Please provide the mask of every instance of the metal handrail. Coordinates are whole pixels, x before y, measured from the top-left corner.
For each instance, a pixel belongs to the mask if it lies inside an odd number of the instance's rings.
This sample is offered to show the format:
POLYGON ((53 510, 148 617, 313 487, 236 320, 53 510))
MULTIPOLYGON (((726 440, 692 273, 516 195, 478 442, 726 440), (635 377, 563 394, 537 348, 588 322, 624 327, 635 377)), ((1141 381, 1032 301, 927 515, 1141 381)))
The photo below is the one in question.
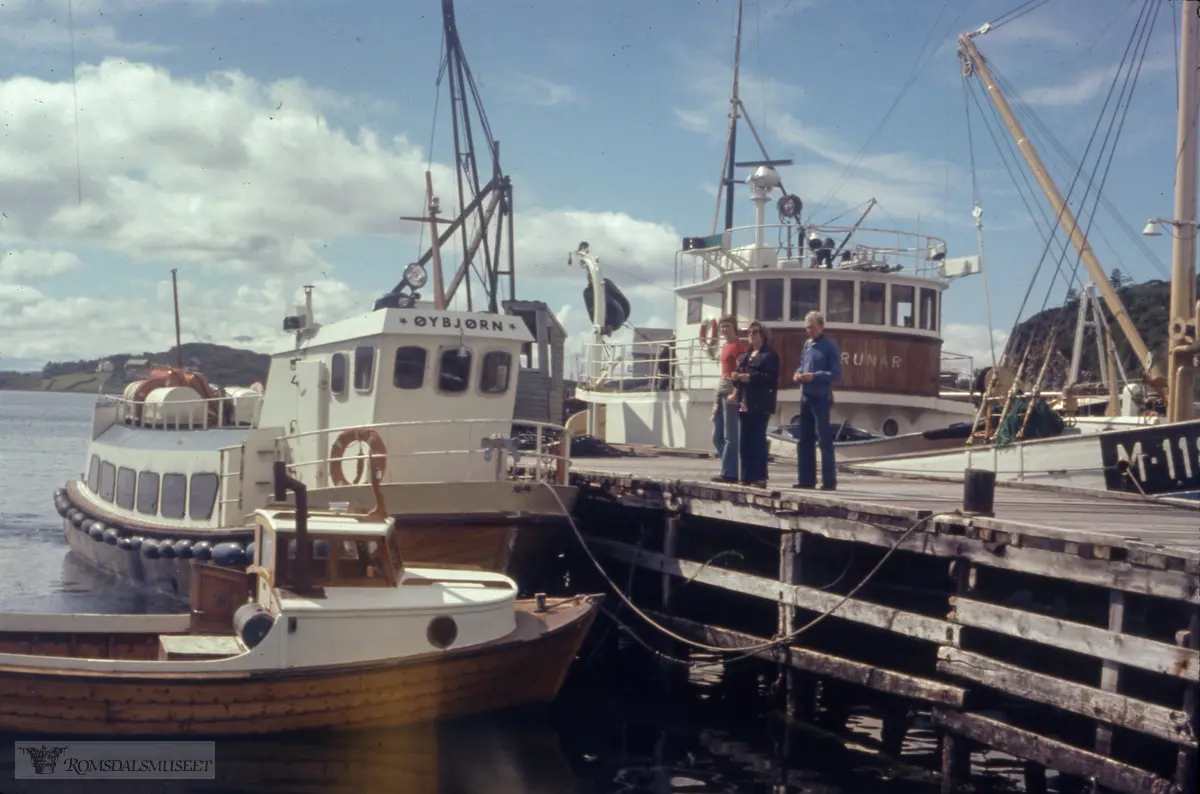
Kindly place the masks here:
MULTIPOLYGON (((116 407, 118 411, 117 421, 138 426, 174 430, 193 430, 242 427, 250 426, 257 417, 257 411, 247 423, 225 423, 224 406, 237 400, 250 399, 250 394, 237 397, 226 396, 156 403, 147 403, 113 395, 101 395, 96 402, 97 407, 116 407), (171 415, 166 419, 146 419, 147 412, 152 414, 159 413, 171 415), (215 421, 211 420, 209 415, 214 404, 217 408, 215 421)), ((258 394, 255 398, 257 406, 261 406, 262 395, 258 394)))
POLYGON ((941 278, 940 265, 926 258, 928 250, 945 247, 946 241, 939 237, 914 231, 833 225, 800 227, 792 224, 779 223, 734 227, 724 231, 720 247, 677 251, 675 263, 675 287, 694 284, 711 277, 709 269, 740 271, 748 268, 743 254, 755 250, 775 249, 780 260, 796 263, 794 270, 815 267, 815 253, 807 246, 807 237, 813 233, 835 240, 835 249, 851 253, 851 262, 848 266, 839 260, 832 263, 832 269, 854 271, 868 261, 902 267, 899 274, 912 277, 935 279, 941 278), (692 279, 687 281, 682 271, 690 268, 682 262, 684 255, 692 258, 692 279), (891 238, 891 244, 872 244, 872 239, 876 234, 891 238), (760 247, 757 242, 760 233, 764 238, 760 247), (867 243, 858 242, 863 237, 869 238, 867 243))
POLYGON ((543 482, 542 473, 548 470, 554 473, 553 479, 560 485, 568 484, 571 463, 570 450, 572 434, 562 425, 531 420, 483 418, 472 419, 412 420, 363 424, 301 432, 279 437, 274 440, 276 460, 286 460, 290 445, 286 443, 298 439, 357 430, 380 430, 451 425, 457 426, 490 425, 507 425, 519 428, 532 428, 535 432, 535 451, 518 450, 512 437, 494 434, 481 438, 484 443, 479 449, 443 449, 396 452, 390 451, 383 455, 348 455, 337 458, 325 457, 309 461, 288 461, 288 468, 294 471, 309 466, 326 467, 335 461, 341 462, 382 457, 386 459, 405 457, 462 455, 478 455, 493 462, 493 482, 513 477, 502 478, 499 473, 509 467, 502 466, 506 460, 531 455, 537 461, 538 481, 543 482), (547 444, 546 437, 552 433, 558 437, 558 441, 547 444))

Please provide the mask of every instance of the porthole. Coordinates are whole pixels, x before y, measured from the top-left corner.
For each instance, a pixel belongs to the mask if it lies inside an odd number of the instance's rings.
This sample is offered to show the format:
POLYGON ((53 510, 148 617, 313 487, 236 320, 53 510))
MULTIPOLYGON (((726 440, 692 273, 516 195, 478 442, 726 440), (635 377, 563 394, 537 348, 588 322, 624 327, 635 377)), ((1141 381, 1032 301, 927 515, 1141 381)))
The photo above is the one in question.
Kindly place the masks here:
POLYGON ((457 626, 452 617, 440 616, 431 620, 427 632, 427 639, 432 646, 439 649, 444 649, 450 646, 457 637, 457 626))
POLYGON ((897 421, 889 417, 882 425, 882 430, 885 436, 890 437, 896 436, 899 431, 899 427, 897 421))

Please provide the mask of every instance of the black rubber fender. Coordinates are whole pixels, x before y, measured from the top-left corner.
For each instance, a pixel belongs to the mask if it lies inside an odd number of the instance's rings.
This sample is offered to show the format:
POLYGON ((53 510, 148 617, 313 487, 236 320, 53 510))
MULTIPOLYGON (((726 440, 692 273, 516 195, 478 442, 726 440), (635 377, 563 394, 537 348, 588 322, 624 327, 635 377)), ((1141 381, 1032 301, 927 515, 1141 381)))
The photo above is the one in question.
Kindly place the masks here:
POLYGON ((117 528, 109 526, 103 530, 102 535, 104 542, 110 545, 116 545, 120 538, 120 534, 117 528))
POLYGON ((211 547, 211 559, 215 564, 223 566, 243 566, 248 563, 243 545, 237 542, 223 542, 211 547))
POLYGON ((102 522, 94 521, 88 531, 88 533, 92 539, 98 542, 102 542, 104 538, 104 532, 107 527, 102 522))
POLYGON ((210 541, 198 541, 192 545, 192 554, 193 558, 203 561, 207 561, 211 559, 211 551, 212 547, 210 541))
POLYGON ((160 554, 159 543, 156 539, 146 539, 142 542, 140 550, 142 555, 149 559, 160 559, 160 554))
POLYGON ((177 557, 184 559, 191 559, 193 555, 193 542, 189 539, 181 539, 174 543, 174 550, 177 557))

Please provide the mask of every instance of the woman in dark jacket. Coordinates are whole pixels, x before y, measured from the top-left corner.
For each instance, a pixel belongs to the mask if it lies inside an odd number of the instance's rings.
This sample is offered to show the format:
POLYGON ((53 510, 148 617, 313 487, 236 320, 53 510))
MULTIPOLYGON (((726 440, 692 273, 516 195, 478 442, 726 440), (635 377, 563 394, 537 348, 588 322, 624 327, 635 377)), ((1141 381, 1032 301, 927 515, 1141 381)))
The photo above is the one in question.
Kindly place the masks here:
POLYGON ((768 445, 766 432, 769 421, 775 412, 780 364, 779 357, 769 344, 769 330, 755 320, 748 326, 749 348, 739 360, 734 379, 738 386, 729 401, 739 403, 741 478, 741 484, 766 488, 768 471, 768 445))

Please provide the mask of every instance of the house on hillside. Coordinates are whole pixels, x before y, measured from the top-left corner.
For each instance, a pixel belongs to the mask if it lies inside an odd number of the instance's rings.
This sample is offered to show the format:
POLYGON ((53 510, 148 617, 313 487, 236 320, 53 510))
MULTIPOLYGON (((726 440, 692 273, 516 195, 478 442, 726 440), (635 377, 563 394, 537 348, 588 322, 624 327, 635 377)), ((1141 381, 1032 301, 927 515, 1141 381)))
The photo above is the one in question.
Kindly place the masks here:
POLYGON ((132 381, 148 378, 150 374, 151 364, 149 359, 143 358, 131 358, 126 361, 124 369, 124 374, 127 380, 132 381))

